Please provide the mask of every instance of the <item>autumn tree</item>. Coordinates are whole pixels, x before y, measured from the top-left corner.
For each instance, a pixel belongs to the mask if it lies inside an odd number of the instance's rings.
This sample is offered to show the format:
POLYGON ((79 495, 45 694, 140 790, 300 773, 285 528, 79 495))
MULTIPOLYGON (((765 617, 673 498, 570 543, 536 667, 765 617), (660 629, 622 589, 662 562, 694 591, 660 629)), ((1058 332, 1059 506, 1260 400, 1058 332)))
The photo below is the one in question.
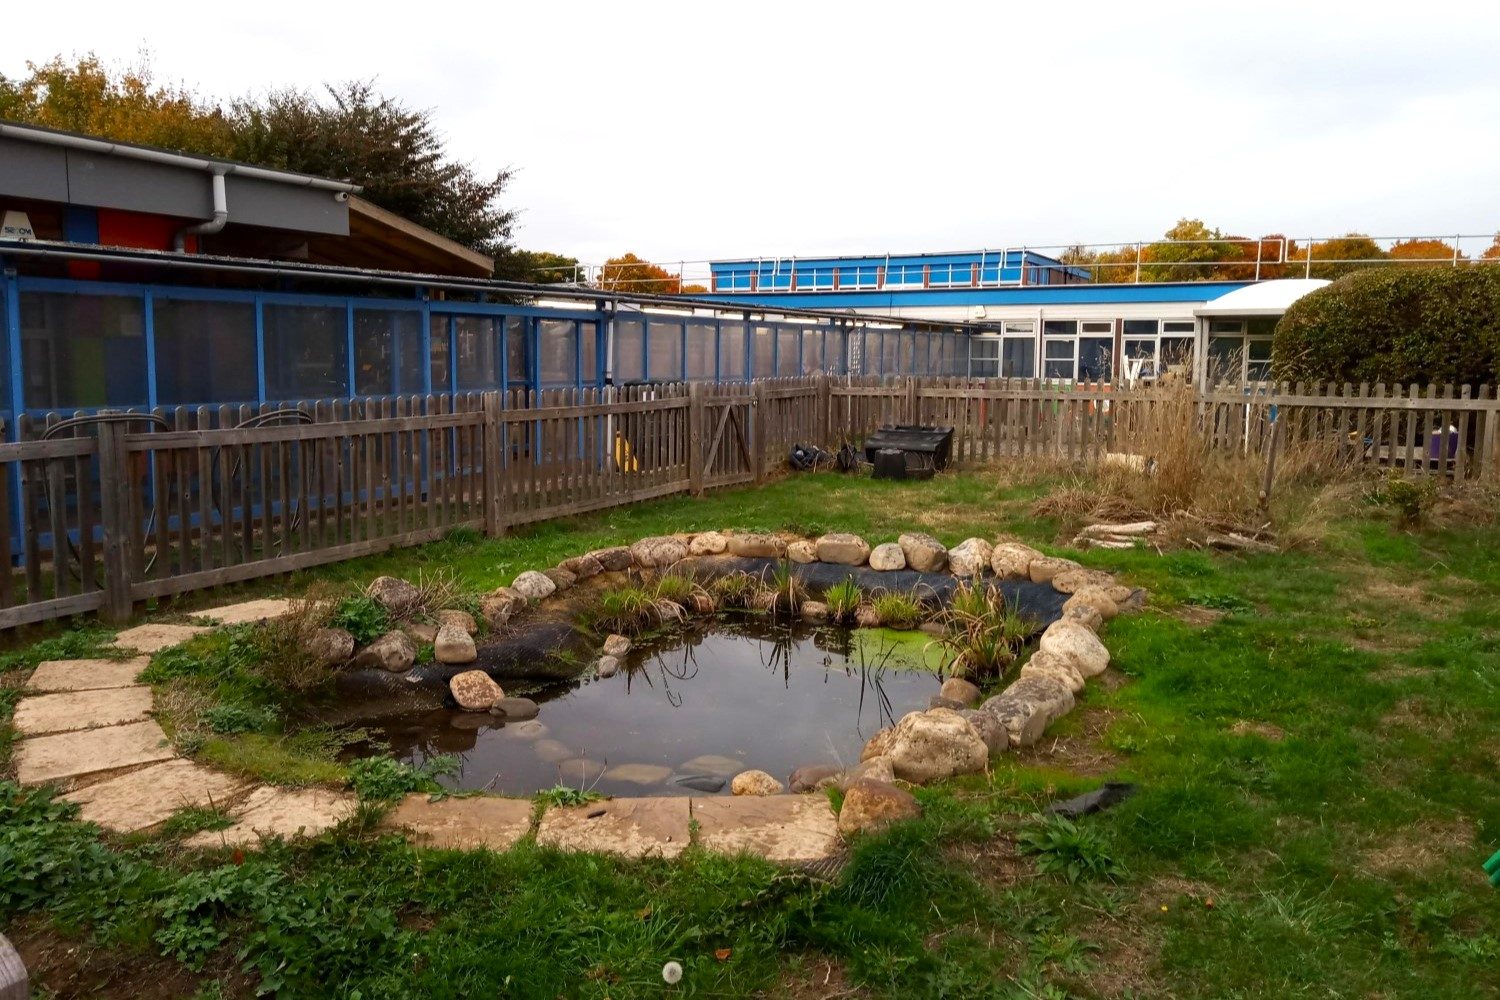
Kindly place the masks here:
POLYGON ((631 252, 621 256, 608 259, 603 266, 599 275, 598 286, 607 291, 676 295, 682 292, 681 276, 642 259, 631 252))
POLYGON ((1485 260, 1500 260, 1500 233, 1496 233, 1491 245, 1481 254, 1480 259, 1485 260))
POLYGON ((1468 258, 1453 246, 1440 239, 1413 238, 1409 240, 1395 242, 1388 251, 1391 259, 1432 264, 1447 264, 1451 266, 1454 261, 1466 261, 1468 258))
POLYGON ((1363 234, 1352 232, 1344 236, 1314 243, 1308 248, 1299 250, 1290 258, 1301 266, 1292 269, 1294 275, 1304 275, 1315 278, 1334 279, 1369 266, 1363 262, 1389 259, 1387 253, 1371 238, 1363 234), (1310 253, 1311 267, 1307 266, 1310 253))
POLYGON ((1165 240, 1150 244, 1143 250, 1141 276, 1146 281, 1184 281, 1205 280, 1213 276, 1213 267, 1241 259, 1242 249, 1216 228, 1210 229, 1201 219, 1184 219, 1165 232, 1165 240))

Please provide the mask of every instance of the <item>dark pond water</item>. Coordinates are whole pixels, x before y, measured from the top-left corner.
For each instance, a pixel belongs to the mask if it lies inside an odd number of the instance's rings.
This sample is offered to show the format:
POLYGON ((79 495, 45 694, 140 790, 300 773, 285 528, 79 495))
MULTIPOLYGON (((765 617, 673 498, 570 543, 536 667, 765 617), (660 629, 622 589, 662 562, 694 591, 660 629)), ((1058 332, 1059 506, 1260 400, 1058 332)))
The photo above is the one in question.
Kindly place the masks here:
POLYGON ((462 769, 442 781, 454 787, 526 794, 562 783, 618 796, 727 791, 727 779, 745 768, 760 768, 783 780, 794 767, 810 763, 855 763, 867 737, 913 709, 924 708, 941 683, 935 673, 889 666, 896 658, 879 654, 878 643, 851 650, 849 632, 750 623, 716 626, 714 631, 693 631, 634 649, 620 672, 610 679, 574 682, 525 693, 541 705, 538 719, 505 725, 496 717, 440 707, 363 719, 358 722, 402 759, 415 764, 442 753, 460 757, 462 769))

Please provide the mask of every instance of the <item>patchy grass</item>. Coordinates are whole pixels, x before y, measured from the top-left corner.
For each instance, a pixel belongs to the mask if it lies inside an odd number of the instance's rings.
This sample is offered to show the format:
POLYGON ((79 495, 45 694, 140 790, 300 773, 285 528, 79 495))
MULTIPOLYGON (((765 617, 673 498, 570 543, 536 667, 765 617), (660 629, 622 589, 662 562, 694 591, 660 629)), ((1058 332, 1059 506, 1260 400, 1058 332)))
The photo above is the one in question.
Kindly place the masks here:
MULTIPOLYGON (((1094 682, 1039 749, 998 759, 991 773, 920 791, 924 819, 860 842, 832 884, 690 849, 675 863, 561 855, 526 844, 504 854, 427 851, 353 831, 227 863, 223 854, 184 855, 106 842, 34 796, 0 788, 0 919, 32 940, 41 927, 155 981, 179 983, 186 971, 237 996, 265 987, 285 996, 661 996, 664 961, 684 964, 683 994, 906 997, 1476 997, 1500 993, 1500 898, 1478 871, 1500 842, 1500 537, 1478 522, 1426 517, 1416 530, 1395 527, 1396 506, 1358 503, 1333 510, 1315 547, 1272 555, 1224 556, 1189 550, 1088 552, 1078 558, 1153 590, 1150 609, 1107 626, 1115 669, 1094 682), (1139 794, 1024 855, 1016 844, 1047 803, 1105 780, 1135 781, 1139 794)), ((808 475, 756 490, 644 504, 488 541, 467 537, 300 576, 352 583, 441 563, 471 592, 589 549, 675 529, 850 530, 885 538, 915 526, 949 541, 1008 532, 1051 552, 1062 522, 1033 513, 1051 472, 959 474, 911 484, 808 475)), ((285 736, 252 732, 204 737, 208 759, 274 753, 285 736)), ((68 996, 61 956, 33 971, 68 996)), ((41 657, 28 651, 7 664, 6 691, 41 657)), ((919 649, 932 637, 905 633, 919 649)))

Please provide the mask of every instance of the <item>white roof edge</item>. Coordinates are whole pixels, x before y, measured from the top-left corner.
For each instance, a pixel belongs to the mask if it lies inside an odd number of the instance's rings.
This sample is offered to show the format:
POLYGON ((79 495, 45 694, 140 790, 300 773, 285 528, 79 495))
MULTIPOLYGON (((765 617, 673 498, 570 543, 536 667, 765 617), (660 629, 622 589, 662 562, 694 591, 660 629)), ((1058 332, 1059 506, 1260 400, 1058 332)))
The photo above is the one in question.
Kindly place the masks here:
POLYGON ((1278 316, 1284 314, 1293 303, 1308 293, 1331 283, 1327 279, 1277 279, 1260 282, 1230 291, 1195 309, 1194 314, 1201 317, 1226 316, 1278 316))

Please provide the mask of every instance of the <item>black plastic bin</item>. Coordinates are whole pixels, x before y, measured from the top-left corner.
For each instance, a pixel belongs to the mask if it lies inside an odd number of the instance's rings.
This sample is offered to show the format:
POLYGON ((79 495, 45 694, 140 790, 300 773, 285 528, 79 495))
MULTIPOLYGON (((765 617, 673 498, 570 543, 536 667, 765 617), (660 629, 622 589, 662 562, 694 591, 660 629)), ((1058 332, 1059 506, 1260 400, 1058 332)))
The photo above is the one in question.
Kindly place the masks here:
POLYGON ((864 440, 865 459, 876 467, 876 474, 882 478, 895 478, 895 470, 891 468, 889 455, 883 462, 877 457, 881 451, 900 451, 905 456, 905 473, 908 478, 924 477, 946 468, 950 464, 953 427, 898 425, 880 428, 864 440), (882 464, 887 471, 882 476, 882 464))

